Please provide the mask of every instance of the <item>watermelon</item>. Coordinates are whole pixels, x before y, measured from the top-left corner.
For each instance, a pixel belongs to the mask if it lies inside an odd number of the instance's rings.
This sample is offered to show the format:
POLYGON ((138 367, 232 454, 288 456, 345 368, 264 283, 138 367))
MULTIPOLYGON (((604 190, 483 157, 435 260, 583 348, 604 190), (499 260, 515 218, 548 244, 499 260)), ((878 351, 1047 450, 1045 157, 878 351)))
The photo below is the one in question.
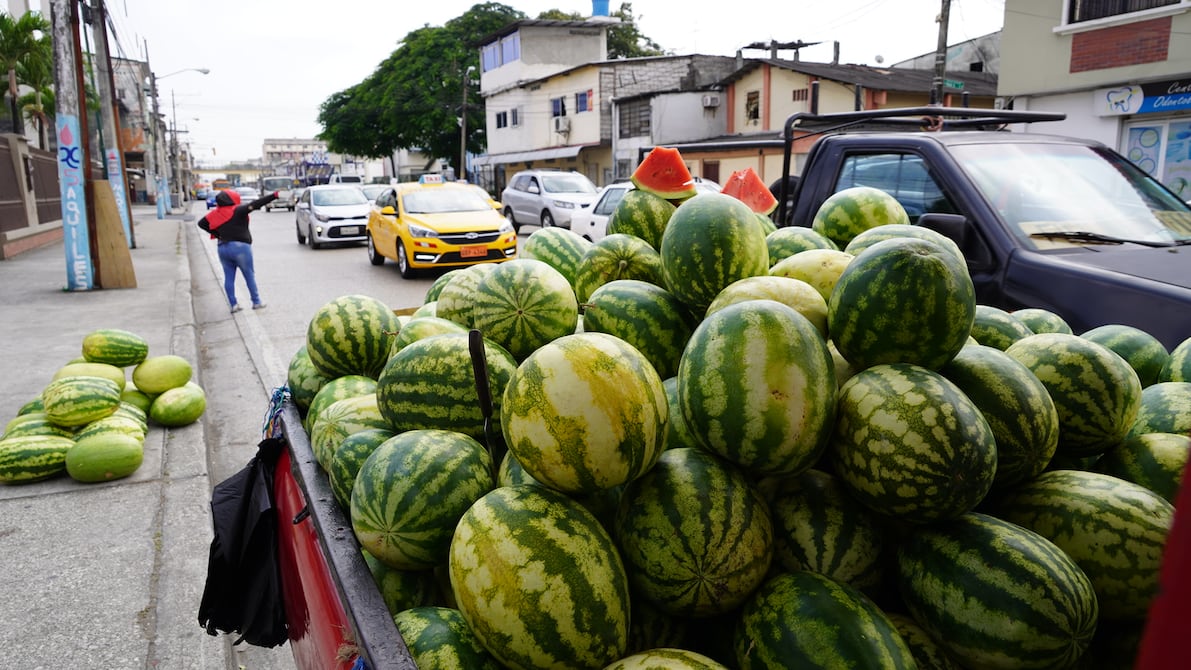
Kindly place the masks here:
POLYGON ((508 448, 534 479, 549 487, 568 493, 592 493, 631 481, 653 466, 663 448, 668 410, 661 379, 645 356, 625 341, 606 333, 582 333, 561 337, 533 352, 510 376, 499 407, 500 425, 508 448))
POLYGON ((586 303, 594 291, 605 284, 620 279, 634 279, 648 282, 660 286, 664 286, 661 255, 644 240, 635 236, 621 233, 608 235, 594 244, 584 253, 578 268, 575 285, 575 294, 580 303, 586 303))
POLYGON ((970 335, 980 344, 995 348, 1003 351, 1014 342, 1030 335, 1034 334, 1024 323, 1005 310, 986 305, 977 305, 970 335))
POLYGON ((1095 470, 1142 486, 1154 492, 1173 504, 1184 477, 1191 448, 1191 434, 1157 433, 1132 434, 1119 445, 1106 452, 1094 465, 1095 470))
POLYGON ((1124 359, 1104 346, 1078 336, 1058 333, 1034 334, 1017 341, 1004 351, 1032 371, 1046 387, 1056 407, 1060 422, 1060 433, 1057 453, 1077 457, 1100 454, 1120 442, 1132 426, 1141 406, 1141 387, 1137 375, 1124 359))
POLYGON ((669 419, 667 423, 667 431, 664 443, 664 449, 684 447, 696 447, 701 448, 701 442, 693 435, 682 414, 678 394, 678 377, 671 377, 663 380, 663 386, 667 399, 669 419))
POLYGON ((136 388, 149 395, 154 396, 173 388, 182 386, 191 380, 193 369, 191 363, 183 357, 171 354, 166 354, 147 358, 133 368, 131 378, 136 388))
POLYGON ((434 304, 434 316, 449 320, 469 329, 473 327, 472 308, 474 304, 476 288, 483 277, 497 268, 496 264, 487 263, 470 266, 454 276, 443 288, 434 304))
POLYGON ((335 453, 347 437, 359 431, 376 429, 392 431, 390 425, 381 412, 376 393, 368 393, 335 401, 320 412, 313 424, 310 433, 311 448, 316 460, 325 470, 329 470, 335 453))
POLYGON ((736 657, 741 670, 762 670, 772 668, 862 668, 917 669, 916 662, 894 626, 877 605, 856 589, 816 573, 800 571, 777 575, 765 583, 743 609, 735 638, 736 657))
POLYGON ((839 250, 836 244, 821 234, 809 228, 799 227, 787 227, 775 230, 766 236, 766 242, 769 253, 769 264, 771 268, 783 259, 802 251, 813 249, 824 249, 839 250))
POLYGON ((974 287, 966 266, 943 248, 929 241, 913 238, 892 238, 874 244, 853 259, 840 275, 829 299, 829 331, 842 356, 859 369, 882 363, 910 363, 936 370, 953 357, 967 341, 975 316, 974 287))
POLYGON ((307 413, 314 398, 322 386, 332 380, 317 370, 310 360, 306 344, 302 344, 291 358, 287 370, 287 387, 289 391, 291 400, 303 415, 307 413))
POLYGON ((629 640, 627 654, 636 654, 661 648, 681 648, 687 646, 688 636, 691 627, 689 623, 694 620, 674 616, 663 611, 647 599, 633 592, 630 585, 631 598, 629 640))
POLYGON ((945 650, 909 615, 895 612, 887 612, 887 617, 894 626, 916 662, 919 670, 962 670, 946 654, 945 650))
POLYGON ((660 248, 661 240, 668 223, 676 208, 669 200, 647 191, 632 189, 628 189, 617 203, 607 221, 606 234, 626 234, 635 236, 643 240, 656 250, 660 248))
POLYGON ((1191 336, 1174 347, 1171 351, 1168 358, 1161 371, 1157 381, 1191 382, 1191 336))
POLYGON ((751 166, 741 170, 737 170, 732 173, 724 184, 720 192, 742 201, 754 212, 767 216, 777 208, 778 203, 773 194, 751 166))
POLYGON ((879 226, 890 224, 910 225, 910 220, 903 206, 891 195, 879 189, 866 186, 855 186, 840 191, 827 198, 820 206, 813 219, 811 228, 834 242, 842 250, 861 232, 879 226))
POLYGON ((755 220, 765 236, 767 236, 777 230, 777 227, 770 217, 764 214, 759 213, 755 213, 755 220))
MULTIPOLYGON (((476 386, 468 333, 449 333, 419 340, 409 344, 391 358, 381 374, 376 390, 380 412, 394 432, 421 429, 437 429, 459 432, 479 440, 485 440, 485 422, 476 386)), ((500 435, 501 398, 506 385, 517 365, 510 353, 485 338, 483 343, 493 410, 491 430, 493 435, 500 435)))
POLYGON ((156 396, 152 401, 149 411, 149 418, 159 425, 167 427, 180 427, 192 424, 200 418, 205 411, 207 404, 207 399, 204 389, 194 382, 188 382, 182 386, 170 389, 156 396))
POLYGON ((1037 533, 986 514, 968 513, 958 518, 915 529, 897 548, 898 591, 913 617, 961 666, 1010 670, 1070 667, 1085 652, 1096 630, 1099 611, 1096 594, 1088 577, 1062 549, 1037 533))
POLYGON ((819 293, 825 302, 829 301, 835 285, 842 274, 854 257, 846 252, 830 249, 809 249, 789 256, 779 261, 770 268, 768 275, 790 278, 806 282, 819 293))
POLYGON ((1006 487, 1032 478, 1043 471, 1051 460, 1057 448, 1060 430, 1060 424, 1057 410, 1045 386, 1027 367, 998 348, 980 345, 971 345, 964 348, 939 371, 971 399, 990 426, 996 443, 997 461, 994 487, 1006 487))
POLYGON ((136 407, 144 412, 147 412, 152 402, 152 397, 136 388, 131 382, 126 382, 125 386, 121 393, 121 403, 131 405, 136 407))
POLYGON ((0 438, 0 483, 28 483, 44 480, 64 473, 66 453, 76 444, 72 438, 56 435, 24 435, 0 438))
POLYGON ((739 468, 700 449, 681 448, 666 450, 652 469, 624 488, 614 523, 614 535, 628 569, 628 577, 636 592, 667 613, 685 617, 705 617, 727 612, 743 604, 765 578, 773 556, 773 528, 764 499, 739 468))
POLYGON ((75 435, 76 429, 59 426, 50 421, 44 412, 30 412, 30 413, 18 415, 9 420, 0 436, 0 439, 23 436, 36 435, 50 435, 71 438, 75 435))
POLYGON ((553 227, 536 230, 521 243, 520 257, 542 261, 559 271, 574 288, 580 260, 592 243, 569 229, 553 227))
POLYGON ((341 441, 335 450, 326 469, 329 482, 336 500, 345 511, 350 511, 351 495, 359 469, 371 453, 384 442, 394 436, 393 432, 385 428, 368 428, 353 432, 341 441))
POLYGON ((53 380, 68 376, 91 376, 108 378, 115 382, 122 393, 127 384, 125 372, 122 368, 105 363, 84 362, 80 363, 69 363, 58 369, 51 378, 53 380))
POLYGON ((75 441, 75 445, 65 453, 65 467, 68 474, 74 480, 87 483, 94 483, 114 480, 130 476, 142 465, 144 453, 143 441, 133 436, 116 432, 106 432, 93 434, 75 441))
POLYGON ((787 305, 768 300, 753 300, 735 304, 709 315, 695 330, 682 357, 677 375, 679 402, 687 425, 706 448, 755 474, 795 474, 811 467, 824 452, 834 421, 836 386, 833 361, 819 332, 811 322, 787 305))
POLYGON ((722 289, 739 279, 767 274, 769 257, 764 234, 753 222, 754 214, 740 200, 718 193, 701 193, 684 202, 675 212, 663 236, 660 250, 665 285, 682 301, 698 311, 703 312, 722 289))
POLYGON ((977 406, 954 384, 936 372, 911 364, 880 364, 861 371, 850 378, 839 390, 837 419, 829 451, 834 471, 858 500, 873 511, 914 523, 924 523, 957 517, 973 509, 991 489, 996 470, 997 454, 993 432, 977 406))
POLYGON ((428 289, 423 299, 423 306, 437 300, 443 288, 460 272, 467 268, 455 268, 446 271, 437 276, 428 289))
POLYGON ((106 328, 90 331, 82 340, 82 357, 89 362, 110 364, 120 368, 138 365, 147 357, 149 348, 147 341, 138 334, 126 330, 111 328, 106 328))
MULTIPOLYGON (((411 319, 424 316, 437 316, 437 300, 428 302, 416 308, 412 314, 410 314, 411 319)), ((475 267, 482 267, 480 266, 472 266, 475 267)), ((484 264, 485 267, 488 264, 484 264)))
POLYGON ((467 332, 467 328, 453 321, 434 316, 420 316, 411 319, 404 324, 400 332, 394 337, 391 355, 395 354, 411 342, 435 335, 450 333, 462 333, 467 332))
POLYGON ((1135 419, 1129 427, 1128 435, 1161 432, 1191 435, 1191 381, 1187 382, 1160 382, 1142 390, 1139 409, 1135 419))
POLYGON ((335 402, 347 398, 364 395, 375 394, 377 387, 377 379, 361 375, 345 375, 324 383, 312 399, 304 421, 304 426, 307 432, 312 432, 315 422, 322 411, 335 402))
POLYGON ((639 350, 647 359, 662 379, 670 378, 676 373, 682 353, 694 329, 696 320, 692 317, 684 304, 668 291, 655 284, 635 279, 619 279, 605 284, 594 291, 585 304, 584 332, 598 332, 616 336, 639 350))
POLYGON ((423 606, 404 610, 394 614, 394 622, 417 668, 453 668, 461 670, 502 670, 503 666, 485 650, 468 625, 462 614, 457 609, 433 606, 423 606))
POLYGON ((910 224, 886 224, 865 230, 856 235, 846 246, 843 250, 855 256, 876 242, 896 237, 912 237, 931 241, 954 253, 961 261, 965 260, 962 252, 954 241, 942 234, 928 228, 910 224))
POLYGON ((80 428, 73 436, 76 442, 97 434, 113 432, 133 437, 143 443, 146 435, 146 425, 132 417, 114 412, 113 414, 90 423, 80 428))
POLYGON ((333 378, 348 375, 359 375, 376 378, 388 359, 392 340, 400 327, 394 312, 382 301, 365 295, 351 294, 331 300, 318 309, 308 323, 305 341, 311 361, 317 370, 325 376, 333 378))
POLYGON ((1073 334, 1072 329, 1063 318, 1051 311, 1040 308, 1023 308, 1009 312, 1028 327, 1034 333, 1056 333, 1073 334))
POLYGON ((524 484, 534 484, 541 485, 532 476, 528 474, 512 452, 507 451, 501 461, 497 474, 497 486, 514 486, 524 484))
POLYGON ((120 389, 112 379, 90 376, 70 376, 51 381, 43 390, 42 395, 46 418, 56 425, 67 427, 78 427, 112 414, 120 406, 120 389))
POLYGON ((437 588, 436 578, 433 570, 400 570, 389 566, 378 560, 367 551, 362 549, 361 553, 386 606, 387 611, 393 615, 408 609, 425 606, 430 603, 437 588))
POLYGON ((1126 360, 1137 374, 1143 389, 1157 382, 1160 374, 1170 356, 1166 348, 1156 337, 1138 328, 1120 324, 1108 324, 1083 332, 1080 336, 1103 345, 1116 353, 1126 360))
POLYGON ((741 279, 724 288, 716 297, 706 311, 705 317, 729 305, 747 300, 766 299, 777 301, 792 308, 810 321, 826 341, 827 335, 827 303, 822 294, 805 281, 783 276, 767 275, 741 279))
POLYGON ((614 542, 595 517, 579 503, 558 492, 535 484, 496 488, 478 500, 460 519, 451 542, 448 567, 451 587, 459 610, 483 646, 509 668, 601 668, 622 656, 627 646, 630 601, 626 572, 614 542))
POLYGON ((997 501, 991 512, 1000 518, 1027 528, 1049 539, 1078 564, 1094 586, 1103 620, 1143 620, 1159 585, 1159 575, 1165 542, 1173 520, 1174 507, 1159 495, 1139 485, 1099 473, 1071 470, 1052 470, 1013 489, 997 501))
POLYGON ((635 169, 630 178, 636 188, 668 200, 682 199, 696 195, 697 191, 693 178, 677 149, 659 146, 653 148, 635 169))
POLYGON ((726 666, 702 654, 684 649, 663 647, 651 649, 634 654, 619 660, 607 666, 603 670, 729 670, 726 666))
POLYGON ((481 331, 485 337, 505 348, 519 362, 539 347, 554 339, 574 332, 578 322, 579 308, 575 293, 566 277, 545 262, 531 259, 514 259, 501 264, 482 278, 475 290, 472 311, 473 327, 481 331))

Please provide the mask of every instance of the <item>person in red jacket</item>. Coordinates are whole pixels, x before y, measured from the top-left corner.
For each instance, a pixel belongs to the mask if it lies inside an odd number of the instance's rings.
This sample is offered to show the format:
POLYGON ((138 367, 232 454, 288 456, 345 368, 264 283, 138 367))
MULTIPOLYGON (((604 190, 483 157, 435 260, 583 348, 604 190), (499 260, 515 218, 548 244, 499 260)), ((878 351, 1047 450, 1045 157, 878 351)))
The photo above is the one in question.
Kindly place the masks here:
POLYGON ((199 228, 210 233, 212 237, 218 240, 218 253, 224 272, 224 287, 232 313, 242 310, 235 296, 235 279, 237 270, 243 275, 249 291, 253 309, 260 309, 265 307, 260 297, 255 278, 252 249, 252 239, 249 227, 249 213, 260 209, 277 198, 279 193, 273 192, 246 204, 241 204, 240 194, 233 190, 221 190, 215 198, 216 206, 197 222, 199 228))

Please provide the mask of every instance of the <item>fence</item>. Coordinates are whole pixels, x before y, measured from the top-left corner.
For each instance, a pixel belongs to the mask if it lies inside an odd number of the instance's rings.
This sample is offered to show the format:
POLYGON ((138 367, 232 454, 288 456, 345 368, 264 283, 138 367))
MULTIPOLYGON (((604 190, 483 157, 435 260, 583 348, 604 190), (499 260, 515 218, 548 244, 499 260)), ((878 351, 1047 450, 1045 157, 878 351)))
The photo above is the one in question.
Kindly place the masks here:
POLYGON ((0 260, 62 239, 61 214, 61 198, 55 153, 30 147, 21 135, 0 134, 0 260))

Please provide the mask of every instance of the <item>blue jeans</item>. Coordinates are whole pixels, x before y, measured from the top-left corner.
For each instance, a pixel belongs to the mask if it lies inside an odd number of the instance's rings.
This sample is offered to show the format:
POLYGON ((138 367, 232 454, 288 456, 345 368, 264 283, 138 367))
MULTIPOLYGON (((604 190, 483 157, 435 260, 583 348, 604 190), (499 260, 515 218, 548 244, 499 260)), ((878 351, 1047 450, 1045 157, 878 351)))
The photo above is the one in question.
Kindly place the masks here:
POLYGON ((254 274, 253 257, 251 244, 237 241, 231 241, 218 244, 218 255, 224 271, 224 287, 230 306, 234 307, 237 303, 235 295, 235 285, 236 271, 239 270, 243 275, 249 291, 252 303, 255 305, 261 302, 254 274))

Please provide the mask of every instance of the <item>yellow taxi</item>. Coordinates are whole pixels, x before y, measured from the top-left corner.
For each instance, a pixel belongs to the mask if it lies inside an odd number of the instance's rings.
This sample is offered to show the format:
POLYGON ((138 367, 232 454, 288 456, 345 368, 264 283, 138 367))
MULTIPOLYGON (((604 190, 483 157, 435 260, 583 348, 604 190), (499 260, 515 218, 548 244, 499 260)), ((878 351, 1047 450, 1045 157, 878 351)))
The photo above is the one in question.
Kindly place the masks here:
POLYGON ((374 265, 382 265, 386 258, 396 261, 402 278, 415 278, 419 270, 467 266, 482 263, 501 262, 517 257, 517 237, 512 225, 472 185, 443 181, 439 175, 425 175, 417 182, 395 184, 376 198, 367 222, 367 246, 369 261, 374 265))

